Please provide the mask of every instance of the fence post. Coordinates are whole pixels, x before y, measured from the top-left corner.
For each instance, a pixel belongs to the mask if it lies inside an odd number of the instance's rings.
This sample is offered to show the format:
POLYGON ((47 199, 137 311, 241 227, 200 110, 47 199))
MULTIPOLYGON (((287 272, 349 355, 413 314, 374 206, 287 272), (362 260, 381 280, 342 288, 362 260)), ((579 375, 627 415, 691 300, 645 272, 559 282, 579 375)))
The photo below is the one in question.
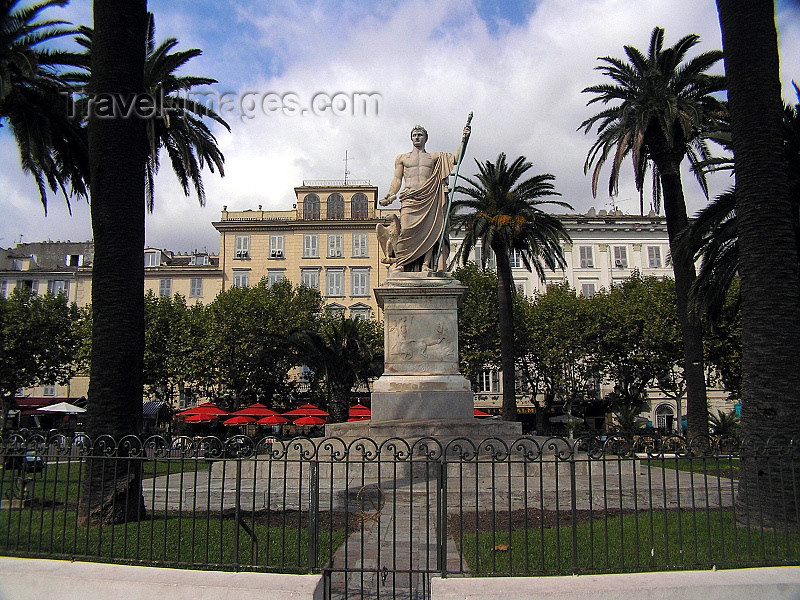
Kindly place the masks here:
POLYGON ((443 578, 447 578, 447 526, 446 522, 447 518, 447 464, 443 453, 439 461, 438 475, 437 524, 436 530, 438 555, 437 560, 437 569, 443 578))
MULTIPOLYGON (((239 569, 239 547, 240 539, 239 524, 241 520, 241 491, 242 469, 242 457, 236 456, 236 479, 235 502, 235 516, 234 539, 234 567, 237 572, 239 569)), ((222 484, 222 492, 224 497, 225 482, 223 477, 222 484)))
POLYGON ((572 544, 572 567, 573 573, 578 573, 578 546, 577 523, 577 501, 576 478, 576 467, 575 448, 573 448, 569 463, 570 467, 571 503, 571 522, 572 544))
POLYGON ((308 565, 310 570, 315 571, 318 567, 318 540, 319 512, 319 462, 318 458, 311 461, 310 465, 309 504, 308 537, 309 541, 308 546, 308 565))

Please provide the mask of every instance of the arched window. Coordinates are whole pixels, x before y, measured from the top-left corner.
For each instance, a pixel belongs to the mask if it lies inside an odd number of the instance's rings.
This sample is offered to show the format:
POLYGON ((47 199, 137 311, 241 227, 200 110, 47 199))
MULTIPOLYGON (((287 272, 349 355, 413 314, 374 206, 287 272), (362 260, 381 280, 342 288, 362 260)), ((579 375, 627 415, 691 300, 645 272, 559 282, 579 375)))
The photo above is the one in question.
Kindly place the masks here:
POLYGON ((352 219, 364 220, 368 218, 368 199, 366 195, 362 193, 355 193, 351 199, 351 213, 352 219))
POLYGON ((672 430, 674 427, 674 411, 671 405, 667 404, 661 404, 656 409, 656 425, 659 429, 672 430))
POLYGON ((307 220, 320 220, 320 198, 315 194, 309 194, 304 197, 303 204, 303 218, 307 220))
POLYGON ((344 219, 344 199, 342 195, 338 193, 331 193, 327 199, 327 219, 344 219))

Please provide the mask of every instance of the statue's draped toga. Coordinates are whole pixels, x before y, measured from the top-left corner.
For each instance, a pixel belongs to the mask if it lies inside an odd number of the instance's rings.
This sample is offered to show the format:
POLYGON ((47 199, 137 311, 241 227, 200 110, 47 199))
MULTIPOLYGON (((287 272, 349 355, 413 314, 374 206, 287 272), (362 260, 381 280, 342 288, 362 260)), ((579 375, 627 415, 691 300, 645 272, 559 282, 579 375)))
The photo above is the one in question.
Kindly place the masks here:
MULTIPOLYGON (((436 158, 430 177, 416 190, 405 191, 401 194, 402 200, 400 215, 400 232, 395 249, 396 267, 404 267, 423 257, 437 246, 442 238, 447 207, 448 193, 446 182, 456 163, 456 158, 454 154, 442 152, 429 153, 436 158)), ((445 245, 449 244, 449 238, 445 235, 445 245)))

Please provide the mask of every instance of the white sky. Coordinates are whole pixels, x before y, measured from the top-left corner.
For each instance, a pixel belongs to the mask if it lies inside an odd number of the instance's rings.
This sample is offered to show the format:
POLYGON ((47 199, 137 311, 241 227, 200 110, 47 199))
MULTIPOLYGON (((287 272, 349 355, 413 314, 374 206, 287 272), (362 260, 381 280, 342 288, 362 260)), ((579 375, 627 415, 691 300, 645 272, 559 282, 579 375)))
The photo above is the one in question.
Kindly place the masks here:
MULTIPOLYGON (((456 150, 467 114, 473 110, 472 136, 461 174, 476 173, 474 159, 494 161, 502 151, 512 160, 524 154, 534 165, 530 173, 552 173, 563 199, 579 211, 612 207, 606 195, 594 199, 582 165, 593 138, 576 129, 593 111, 582 88, 603 81, 594 68, 600 55, 623 57, 624 43, 646 50, 653 26, 665 27, 667 46, 689 32, 702 36, 696 52, 721 48, 715 3, 710 0, 559 0, 500 2, 454 0, 377 2, 234 0, 150 0, 149 7, 156 17, 157 41, 173 35, 184 49, 200 47, 205 53, 186 67, 183 73, 215 77, 217 93, 296 94, 305 106, 316 93, 378 93, 382 99, 378 116, 258 115, 249 120, 225 113, 233 132, 214 127, 225 156, 226 177, 204 173, 208 204, 202 209, 194 196, 185 199, 165 157, 157 183, 155 212, 147 218, 147 245, 181 251, 218 248, 218 235, 211 225, 223 209, 289 209, 294 201, 293 188, 306 179, 343 179, 346 150, 351 179, 369 179, 383 196, 391 179, 394 156, 410 149, 409 132, 414 123, 424 124, 430 135, 428 151, 456 150)), ((62 196, 51 195, 45 218, 34 181, 20 171, 17 149, 5 128, 0 131, 0 246, 8 247, 20 241, 91 239, 89 211, 85 201, 74 200, 72 217, 62 196)), ((785 100, 797 102, 789 82, 800 79, 800 6, 779 1, 778 16, 785 100)), ((90 2, 75 0, 65 11, 53 10, 51 16, 79 23, 91 22, 90 2)), ((638 194, 626 175, 615 204, 625 212, 638 213, 638 194)), ((683 178, 690 213, 706 203, 691 174, 683 178)), ((727 174, 714 175, 711 188, 718 192, 731 183, 727 174)))

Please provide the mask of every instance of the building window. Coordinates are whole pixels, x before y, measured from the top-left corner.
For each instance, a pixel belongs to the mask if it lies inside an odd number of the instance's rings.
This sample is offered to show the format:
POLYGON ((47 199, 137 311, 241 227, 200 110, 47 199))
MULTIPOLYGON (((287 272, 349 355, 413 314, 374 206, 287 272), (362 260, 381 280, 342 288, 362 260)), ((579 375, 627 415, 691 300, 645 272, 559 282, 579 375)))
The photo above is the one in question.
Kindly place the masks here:
POLYGON ((369 269, 352 269, 351 272, 352 296, 367 296, 369 293, 369 269))
POLYGON ((267 281, 268 287, 271 287, 277 283, 285 279, 285 272, 283 269, 279 270, 270 269, 267 274, 267 281))
POLYGON ((366 320, 370 318, 370 309, 365 307, 360 307, 356 308, 350 308, 350 318, 357 320, 366 320))
POLYGON ((284 235, 270 235, 270 258, 284 258, 284 235))
POLYGON ((52 397, 56 396, 56 385, 54 384, 45 384, 43 387, 43 396, 48 397, 52 397))
POLYGON ((673 407, 667 404, 660 404, 656 410, 656 426, 660 429, 669 431, 674 428, 675 421, 673 407))
POLYGON ((334 303, 325 306, 325 310, 329 315, 337 317, 344 317, 345 311, 345 307, 338 304, 334 303))
POLYGON ((12 259, 11 264, 11 270, 15 271, 19 271, 23 270, 23 261, 20 259, 12 259))
POLYGON ((352 251, 352 257, 368 257, 367 242, 368 238, 366 233, 354 233, 352 239, 353 244, 352 251))
POLYGON ((30 292, 33 295, 38 295, 39 284, 39 280, 20 280, 17 284, 17 289, 18 289, 30 292))
POLYGON ((328 234, 328 257, 342 257, 343 255, 342 251, 343 245, 343 234, 328 234))
POLYGON ((210 264, 209 256, 205 255, 193 255, 190 260, 190 264, 196 266, 206 266, 210 264))
POLYGON ((200 278, 190 278, 190 297, 202 297, 202 286, 203 280, 200 278))
POLYGON ((327 219, 335 219, 339 220, 344 219, 344 199, 342 195, 338 193, 333 193, 328 196, 327 201, 327 219))
POLYGON ((614 266, 617 268, 628 268, 627 247, 623 246, 614 246, 614 266))
POLYGON ((9 297, 8 296, 8 281, 6 280, 0 280, 0 297, 5 298, 9 297))
POLYGON ((326 271, 326 295, 330 297, 340 297, 344 295, 343 288, 343 270, 339 269, 334 269, 326 271))
POLYGON ((520 294, 525 295, 525 285, 524 281, 519 283, 515 283, 516 292, 520 294))
POLYGON ((171 297, 172 281, 171 279, 161 279, 159 287, 159 297, 171 297))
POLYGON ((156 267, 160 266, 160 252, 146 252, 144 255, 144 267, 156 267))
POLYGON ((303 257, 308 258, 315 258, 319 256, 319 234, 304 234, 303 249, 303 257))
POLYGON ((65 262, 65 266, 74 267, 78 267, 82 266, 83 262, 83 255, 72 254, 74 255, 66 255, 65 262))
POLYGON ((648 262, 649 268, 662 268, 661 248, 657 246, 648 246, 648 262))
POLYGON ((48 290, 53 296, 57 296, 60 293, 64 293, 67 297, 69 293, 69 281, 65 280, 52 280, 48 282, 48 290))
POLYGON ((579 246, 580 264, 580 268, 594 268, 593 252, 593 248, 590 246, 579 246))
POLYGON ((309 288, 319 290, 319 269, 301 269, 301 284, 309 288))
POLYGON ((596 292, 595 283, 581 283, 581 295, 587 298, 593 298, 596 292))
POLYGON ((244 260, 250 258, 249 254, 250 250, 250 235, 235 235, 235 248, 234 259, 244 260))
POLYGON ((249 271, 238 270, 240 271, 234 271, 233 276, 233 286, 241 288, 248 287, 249 285, 249 271))
POLYGON ((512 250, 509 256, 511 268, 519 268, 523 267, 522 256, 522 252, 518 249, 512 249, 512 250))
POLYGON ((309 194, 304 197, 303 204, 303 218, 307 220, 320 220, 320 198, 315 194, 309 194))
POLYGON ((475 251, 476 261, 483 267, 483 263, 484 253, 486 253, 486 268, 492 270, 496 270, 496 262, 495 258, 494 253, 490 248, 485 248, 482 246, 476 246, 475 251))
POLYGON ((351 213, 352 219, 364 220, 369 218, 369 213, 368 209, 369 205, 368 199, 366 195, 360 192, 353 195, 351 199, 351 213))
POLYGON ((492 369, 486 369, 480 372, 479 379, 480 391, 484 393, 499 393, 500 389, 499 376, 499 371, 492 369))

